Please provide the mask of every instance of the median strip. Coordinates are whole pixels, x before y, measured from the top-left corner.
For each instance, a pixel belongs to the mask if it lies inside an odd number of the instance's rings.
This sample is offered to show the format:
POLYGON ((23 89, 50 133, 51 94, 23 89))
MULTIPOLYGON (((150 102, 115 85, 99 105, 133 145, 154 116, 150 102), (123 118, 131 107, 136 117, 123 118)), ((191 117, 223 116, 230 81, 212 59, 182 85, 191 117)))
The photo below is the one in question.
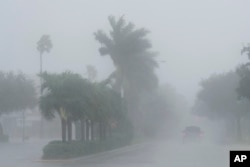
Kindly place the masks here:
POLYGON ((71 162, 87 160, 108 156, 114 156, 116 154, 120 154, 135 150, 146 146, 146 145, 150 143, 139 143, 141 144, 137 144, 129 145, 124 147, 111 150, 98 153, 84 156, 75 158, 61 159, 43 160, 36 160, 33 162, 50 163, 58 163, 71 162))

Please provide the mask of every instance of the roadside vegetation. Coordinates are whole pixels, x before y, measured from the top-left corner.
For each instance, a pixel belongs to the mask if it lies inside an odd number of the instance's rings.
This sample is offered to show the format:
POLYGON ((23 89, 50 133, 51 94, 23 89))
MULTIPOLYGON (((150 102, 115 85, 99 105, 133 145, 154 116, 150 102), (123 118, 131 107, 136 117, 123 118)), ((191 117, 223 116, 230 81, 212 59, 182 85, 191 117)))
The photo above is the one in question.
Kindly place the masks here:
MULTIPOLYGON (((249 104, 250 96, 250 91, 249 87, 250 83, 250 77, 249 62, 240 65, 235 69, 236 70, 221 74, 216 74, 212 75, 208 78, 201 81, 200 84, 201 88, 197 95, 196 101, 193 107, 193 113, 203 117, 209 118, 211 120, 215 122, 221 121, 225 123, 223 123, 224 129, 220 135, 219 142, 224 144, 228 143, 241 142, 239 143, 245 142, 250 143, 250 132, 248 128, 250 124, 249 120, 250 116, 250 102, 249 104)), ((242 54, 247 54, 250 59, 250 47, 247 46, 242 49, 242 54)))
MULTIPOLYGON (((87 66, 88 78, 84 78, 78 74, 67 72, 60 74, 41 73, 40 75, 42 82, 41 88, 43 93, 40 99, 40 108, 45 119, 52 119, 59 115, 61 122, 61 127, 62 141, 54 141, 45 146, 43 159, 58 158, 67 158, 90 154, 120 147, 130 144, 134 136, 142 135, 142 124, 143 120, 138 119, 142 116, 138 111, 141 98, 143 94, 151 93, 158 87, 158 79, 153 70, 159 65, 155 59, 155 53, 149 50, 152 47, 150 42, 146 37, 148 31, 143 28, 139 29, 135 29, 134 23, 127 23, 122 16, 117 20, 112 15, 108 19, 111 29, 110 34, 107 34, 100 30, 94 33, 95 38, 101 45, 99 51, 101 55, 109 55, 116 69, 107 79, 99 82, 94 82, 97 72, 93 66, 87 66), (75 124, 78 131, 76 140, 72 140, 72 124, 75 124)), ((45 41, 42 45, 46 45, 45 41)))
MULTIPOLYGON (((0 116, 4 114, 7 114, 15 111, 16 112, 22 112, 26 109, 30 109, 35 107, 37 104, 37 100, 36 93, 33 81, 26 76, 25 74, 21 73, 5 72, 1 71, 0 74, 0 116)), ((9 138, 9 137, 4 131, 0 121, 0 142, 8 142, 9 138)))
MULTIPOLYGON (((43 134, 43 119, 52 121, 59 117, 61 124, 61 140, 51 141, 43 148, 43 159, 61 159, 77 157, 96 153, 121 147, 136 142, 165 137, 174 136, 174 129, 178 129, 180 118, 180 114, 186 107, 185 99, 180 95, 169 84, 159 85, 155 70, 160 65, 156 58, 157 52, 152 51, 152 45, 147 36, 149 31, 144 28, 137 28, 132 22, 126 22, 125 17, 116 18, 110 15, 108 22, 111 28, 108 34, 101 30, 94 32, 94 39, 100 44, 99 50, 100 56, 108 56, 114 65, 115 69, 108 77, 102 80, 97 79, 98 72, 94 66, 90 65, 86 66, 87 76, 69 71, 54 73, 43 70, 43 57, 45 53, 49 53, 53 46, 49 35, 43 35, 37 43, 37 48, 40 58, 40 71, 38 75, 40 82, 38 92, 35 83, 23 73, 0 72, 0 115, 38 107, 42 115, 40 130, 41 138, 43 134)), ((192 112, 200 116, 208 118, 213 121, 223 121, 225 126, 224 132, 220 134, 222 142, 242 142, 250 139, 250 132, 245 127, 250 126, 249 120, 250 116, 249 110, 250 90, 250 76, 249 63, 245 63, 233 71, 222 74, 215 74, 201 81, 199 90, 192 112)), ((9 140, 0 123, 0 141, 5 142, 9 140)), ((242 54, 247 54, 250 59, 250 46, 242 48, 242 54)))
MULTIPOLYGON (((158 66, 158 62, 156 58, 157 53, 151 50, 153 46, 147 36, 149 31, 143 28, 137 28, 133 23, 125 21, 124 16, 117 19, 113 16, 107 17, 111 28, 108 34, 101 30, 95 32, 94 37, 100 45, 99 52, 101 56, 109 56, 114 65, 115 69, 108 77, 103 80, 97 80, 98 72, 94 66, 90 65, 86 66, 87 76, 69 71, 58 73, 49 72, 43 69, 43 57, 45 53, 49 53, 53 46, 52 41, 49 35, 43 35, 37 43, 37 49, 39 53, 40 69, 38 76, 40 81, 38 88, 25 74, 0 73, 0 114, 6 114, 16 111, 22 111, 29 108, 38 107, 42 115, 40 130, 40 136, 43 137, 43 119, 52 121, 59 117, 61 125, 61 140, 50 141, 43 149, 43 159, 59 159, 72 158, 96 153, 121 147, 140 141, 140 142, 157 137, 161 134, 172 133, 163 128, 167 126, 175 127, 178 123, 178 116, 175 112, 180 104, 180 100, 175 91, 168 85, 159 86, 157 76, 154 71, 158 66), (173 101, 171 101, 175 95, 177 98, 173 101)), ((4 133, 0 125, 0 140, 7 142, 8 138, 4 133)))
POLYGON ((43 73, 40 75, 42 82, 42 95, 40 98, 40 108, 43 114, 46 119, 53 119, 58 114, 61 120, 62 137, 62 141, 54 141, 45 146, 43 157, 45 159, 53 159, 70 158, 99 152, 109 150, 127 145, 138 139, 145 139, 155 137, 158 130, 164 123, 163 119, 167 117, 166 113, 170 113, 169 108, 165 104, 164 97, 159 95, 158 80, 154 71, 158 64, 155 58, 156 54, 150 50, 152 46, 150 42, 145 36, 150 32, 143 28, 137 30, 132 22, 127 23, 122 16, 117 20, 111 15, 108 20, 112 30, 107 34, 100 30, 94 33, 95 38, 101 45, 99 51, 101 55, 109 55, 114 64, 116 70, 103 81, 96 82, 96 78, 97 72, 93 66, 87 66, 87 71, 88 77, 84 78, 78 74, 67 72, 60 74, 43 73), (77 131, 76 139, 72 140, 72 124, 75 124, 77 131), (152 114, 156 116, 156 119, 152 119, 152 114), (160 104, 156 104, 159 99, 161 99, 160 104), (152 123, 156 125, 151 129, 152 123), (148 106, 147 102, 154 105, 148 106))

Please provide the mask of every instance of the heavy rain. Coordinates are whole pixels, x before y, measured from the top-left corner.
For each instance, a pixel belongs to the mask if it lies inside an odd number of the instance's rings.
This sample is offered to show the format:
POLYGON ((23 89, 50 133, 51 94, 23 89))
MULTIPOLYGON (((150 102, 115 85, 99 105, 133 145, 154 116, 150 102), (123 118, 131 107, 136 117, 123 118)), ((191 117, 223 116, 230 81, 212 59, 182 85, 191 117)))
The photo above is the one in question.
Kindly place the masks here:
POLYGON ((0 38, 0 167, 170 167, 230 167, 230 150, 250 150, 250 21, 250 1, 244 0, 191 0, 187 1, 181 0, 119 0, 93 1, 81 0, 9 0, 0 2, 1 19, 0 38))

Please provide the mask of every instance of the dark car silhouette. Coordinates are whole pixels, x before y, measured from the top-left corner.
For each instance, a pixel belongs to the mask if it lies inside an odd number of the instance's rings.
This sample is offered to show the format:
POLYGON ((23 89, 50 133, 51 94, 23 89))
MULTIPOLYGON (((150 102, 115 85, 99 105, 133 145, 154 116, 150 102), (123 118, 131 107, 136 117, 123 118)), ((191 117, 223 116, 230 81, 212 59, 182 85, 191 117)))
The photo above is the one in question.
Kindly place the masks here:
POLYGON ((188 126, 182 131, 183 133, 183 139, 182 137, 183 143, 190 142, 200 142, 203 136, 203 132, 200 127, 196 126, 188 126))

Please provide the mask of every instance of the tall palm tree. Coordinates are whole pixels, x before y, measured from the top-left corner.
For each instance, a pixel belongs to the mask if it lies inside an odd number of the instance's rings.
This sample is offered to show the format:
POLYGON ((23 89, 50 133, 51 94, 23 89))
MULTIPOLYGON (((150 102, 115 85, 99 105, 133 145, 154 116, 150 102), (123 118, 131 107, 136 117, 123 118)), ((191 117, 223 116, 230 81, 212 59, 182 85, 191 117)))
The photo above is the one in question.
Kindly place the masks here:
MULTIPOLYGON (((112 60, 116 70, 110 77, 114 77, 116 81, 114 87, 119 93, 123 93, 128 105, 128 109, 131 114, 137 112, 137 107, 138 101, 144 92, 147 92, 152 90, 158 86, 158 81, 157 77, 154 72, 154 69, 159 66, 154 58, 157 53, 150 51, 152 47, 151 43, 146 37, 149 32, 145 28, 136 29, 134 24, 130 22, 128 24, 124 19, 124 17, 120 17, 117 21, 112 15, 108 19, 111 26, 111 30, 109 35, 100 30, 94 33, 95 38, 101 45, 99 51, 101 55, 109 55, 112 60)), ((132 118, 135 116, 132 114, 132 118)))
POLYGON ((41 37, 37 43, 37 49, 40 54, 40 74, 43 72, 42 69, 43 71, 42 67, 43 63, 42 60, 42 56, 45 52, 49 53, 53 46, 49 35, 45 35, 41 36, 41 37))
MULTIPOLYGON (((49 53, 51 49, 53 46, 49 35, 42 35, 38 42, 37 43, 37 49, 40 54, 40 75, 42 74, 43 70, 43 64, 42 57, 45 52, 49 53)), ((43 117, 41 117, 40 133, 40 137, 42 137, 43 133, 43 117)), ((40 76, 40 85, 42 85, 42 80, 40 76)), ((40 92, 40 96, 42 93, 43 92, 40 92)))
MULTIPOLYGON (((97 75, 97 71, 95 67, 96 66, 91 65, 87 65, 86 67, 87 75, 88 80, 92 83, 94 83, 96 80, 97 75)), ((92 120, 85 120, 87 126, 86 127, 86 132, 87 136, 86 137, 87 139, 91 139, 92 140, 94 136, 93 137, 94 131, 94 121, 92 120)), ((82 121, 84 121, 83 119, 82 121)))

